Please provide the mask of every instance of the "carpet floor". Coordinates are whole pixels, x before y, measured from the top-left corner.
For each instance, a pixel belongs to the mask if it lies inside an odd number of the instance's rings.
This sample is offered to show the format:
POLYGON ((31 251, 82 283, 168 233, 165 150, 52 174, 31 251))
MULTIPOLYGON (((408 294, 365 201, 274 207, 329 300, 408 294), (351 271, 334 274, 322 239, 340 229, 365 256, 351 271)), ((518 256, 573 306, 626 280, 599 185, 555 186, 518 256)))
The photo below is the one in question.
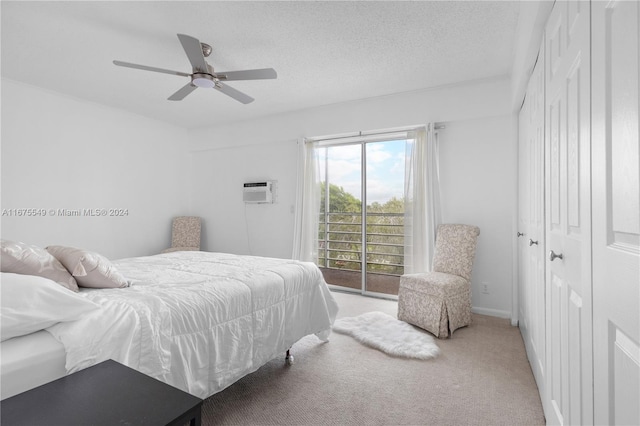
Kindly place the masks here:
MULTIPOLYGON (((474 314, 472 325, 456 331, 449 340, 436 339, 441 354, 435 359, 419 360, 393 357, 364 345, 347 335, 333 333, 326 344, 313 336, 306 336, 291 348, 296 360, 294 366, 285 366, 284 357, 272 361, 204 402, 202 425, 280 425, 544 425, 545 420, 537 388, 526 355, 519 329, 510 325, 508 320, 474 314)), ((333 292, 340 307, 339 317, 355 316, 369 311, 381 311, 396 316, 397 302, 343 293, 333 292)))

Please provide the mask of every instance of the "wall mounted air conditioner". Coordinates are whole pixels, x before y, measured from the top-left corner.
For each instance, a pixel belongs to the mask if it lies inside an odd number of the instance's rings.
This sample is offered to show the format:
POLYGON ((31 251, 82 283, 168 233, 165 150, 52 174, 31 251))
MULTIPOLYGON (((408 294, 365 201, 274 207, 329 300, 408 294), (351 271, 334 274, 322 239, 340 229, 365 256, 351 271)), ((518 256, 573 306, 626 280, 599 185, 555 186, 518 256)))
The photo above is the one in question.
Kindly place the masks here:
POLYGON ((244 203, 273 203, 273 181, 264 181, 262 182, 244 183, 243 198, 244 203))

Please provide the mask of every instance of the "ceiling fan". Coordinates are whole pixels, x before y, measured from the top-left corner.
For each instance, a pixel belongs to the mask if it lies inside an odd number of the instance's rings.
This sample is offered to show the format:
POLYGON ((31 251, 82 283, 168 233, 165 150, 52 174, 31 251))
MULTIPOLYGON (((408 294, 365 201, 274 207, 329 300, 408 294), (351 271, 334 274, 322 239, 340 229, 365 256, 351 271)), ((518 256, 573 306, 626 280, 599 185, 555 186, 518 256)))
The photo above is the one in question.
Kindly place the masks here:
POLYGON ((204 88, 213 88, 244 104, 254 102, 253 98, 223 83, 225 81, 269 79, 277 79, 277 72, 271 68, 221 72, 215 72, 213 67, 206 62, 205 58, 211 54, 212 49, 210 45, 200 42, 197 38, 182 34, 177 35, 192 66, 192 74, 114 60, 115 65, 120 66, 175 75, 192 78, 190 82, 171 95, 167 100, 179 101, 199 87, 204 88))

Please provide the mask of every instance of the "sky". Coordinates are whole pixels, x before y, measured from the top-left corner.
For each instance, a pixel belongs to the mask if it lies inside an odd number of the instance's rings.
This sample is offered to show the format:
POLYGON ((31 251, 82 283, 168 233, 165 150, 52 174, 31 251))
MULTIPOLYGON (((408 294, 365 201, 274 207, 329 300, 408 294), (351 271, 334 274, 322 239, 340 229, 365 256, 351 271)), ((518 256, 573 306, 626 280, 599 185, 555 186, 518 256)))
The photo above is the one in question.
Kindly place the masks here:
MULTIPOLYGON (((367 204, 376 202, 383 204, 393 197, 402 198, 404 189, 405 157, 405 141, 393 141, 389 142, 371 142, 366 144, 367 176, 367 204)), ((361 183, 361 145, 342 145, 329 147, 329 182, 342 187, 357 198, 362 200, 361 183)), ((324 163, 321 159, 320 169, 324 169, 324 163)))

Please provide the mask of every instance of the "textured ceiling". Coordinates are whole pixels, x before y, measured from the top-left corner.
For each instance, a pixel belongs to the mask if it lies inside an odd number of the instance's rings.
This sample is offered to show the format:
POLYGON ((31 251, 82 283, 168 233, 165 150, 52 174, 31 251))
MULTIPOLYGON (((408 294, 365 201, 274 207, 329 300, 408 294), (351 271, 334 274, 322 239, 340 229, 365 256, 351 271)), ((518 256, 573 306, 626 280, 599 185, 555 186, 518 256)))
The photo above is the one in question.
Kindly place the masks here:
POLYGON ((306 1, 221 2, 159 1, 128 2, 57 1, 35 2, 1 1, 1 20, 2 76, 11 79, 191 128, 256 118, 271 114, 510 74, 513 61, 513 46, 520 7, 517 1, 310 2, 306 1), (244 105, 212 89, 199 89, 180 102, 166 101, 167 97, 188 82, 189 78, 117 67, 111 63, 114 59, 190 73, 191 68, 177 37, 177 33, 187 34, 213 46, 213 53, 207 60, 218 71, 272 67, 278 72, 278 80, 228 82, 231 86, 256 98, 255 102, 244 105))

